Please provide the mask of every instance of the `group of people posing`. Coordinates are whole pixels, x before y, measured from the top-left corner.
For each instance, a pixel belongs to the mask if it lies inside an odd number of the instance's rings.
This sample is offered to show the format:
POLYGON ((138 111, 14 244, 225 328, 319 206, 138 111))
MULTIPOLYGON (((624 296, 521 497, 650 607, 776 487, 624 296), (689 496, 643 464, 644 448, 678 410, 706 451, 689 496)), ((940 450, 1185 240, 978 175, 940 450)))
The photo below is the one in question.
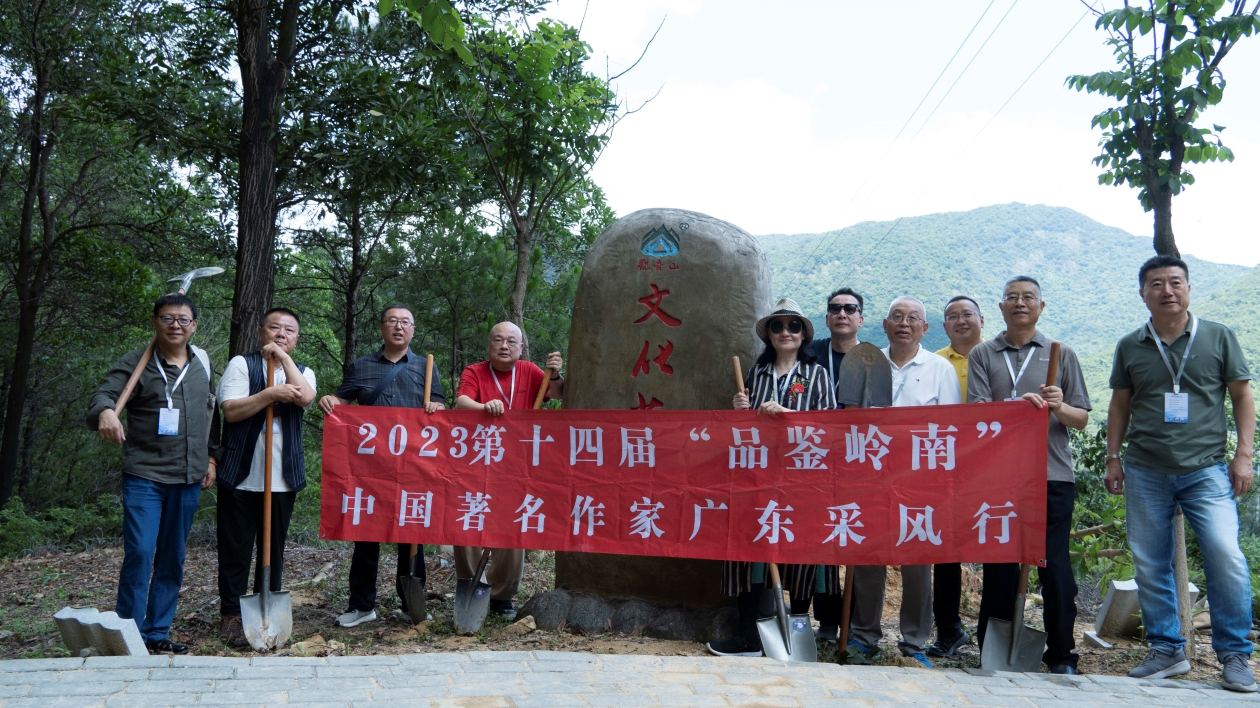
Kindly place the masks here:
MULTIPOLYGON (((129 352, 113 366, 91 400, 88 422, 104 439, 123 444, 124 557, 116 609, 121 618, 135 618, 150 650, 183 653, 188 649, 168 636, 182 579, 185 543, 202 489, 218 486, 219 587, 222 637, 235 646, 244 646, 239 599, 246 592, 251 561, 261 539, 264 455, 272 454, 271 590, 281 588, 284 544, 296 494, 306 485, 300 424, 316 397, 315 373, 291 358, 301 333, 298 314, 280 307, 265 313, 258 351, 230 360, 215 390, 209 358, 188 341, 197 328, 197 306, 183 294, 159 298, 152 314, 157 346, 130 401, 125 434, 114 406, 144 351, 129 352), (268 406, 274 411, 272 450, 266 451, 262 431, 268 406), (275 386, 266 385, 267 362, 275 362, 275 386)), ((1250 668, 1251 597, 1247 561, 1241 551, 1235 498, 1250 489, 1255 415, 1247 363, 1231 329, 1190 314, 1189 268, 1178 258, 1158 255, 1141 265, 1137 281, 1151 318, 1119 342, 1114 357, 1107 425, 1107 490, 1126 497, 1126 521, 1149 652, 1132 677, 1163 678, 1188 673, 1173 577, 1173 514, 1180 505, 1200 542, 1212 611, 1212 637, 1226 688, 1250 692, 1258 688, 1250 668), (1227 461, 1225 395, 1231 398, 1238 435, 1234 458, 1227 461)), ((1062 343, 1057 379, 1047 386, 1051 340, 1036 327, 1046 303, 1037 280, 1020 275, 1007 282, 998 305, 1006 329, 984 341, 984 316, 977 300, 962 294, 947 301, 942 318, 951 345, 933 354, 920 345, 929 327, 924 303, 910 296, 892 300, 883 323, 892 375, 892 406, 944 405, 1021 399, 1050 410, 1047 470, 1046 565, 1038 570, 1048 642, 1042 659, 1052 673, 1077 674, 1074 633, 1077 588, 1069 554, 1076 480, 1067 430, 1087 427, 1091 404, 1078 359, 1070 346, 1062 343)), ((845 355, 859 343, 866 301, 851 288, 839 288, 827 299, 828 338, 814 339, 813 325, 794 301, 784 298, 755 327, 765 347, 732 406, 777 415, 837 408, 836 379, 845 355)), ((381 314, 382 349, 354 361, 337 390, 317 402, 324 414, 349 404, 444 409, 447 401, 436 375, 425 401, 425 359, 409 349, 416 322, 406 305, 390 305, 381 314)), ((500 323, 489 332, 488 360, 467 367, 460 378, 453 407, 490 413, 529 409, 544 382, 552 399, 564 396, 561 354, 549 353, 545 370, 521 358, 524 334, 512 323, 500 323)), ((899 651, 928 667, 971 641, 959 617, 962 571, 960 564, 902 566, 899 651)), ((708 646, 715 655, 761 655, 756 620, 771 614, 764 563, 726 562, 722 590, 737 600, 739 623, 735 636, 708 646)), ((842 603, 839 567, 790 565, 783 572, 794 615, 813 611, 820 639, 837 642, 842 603)), ((886 568, 853 567, 851 637, 847 649, 871 656, 879 650, 886 568)), ((375 620, 379 543, 355 542, 351 565, 349 606, 335 621, 346 628, 375 620)), ((1019 573, 1018 564, 985 564, 976 641, 982 644, 989 617, 1011 620, 1019 573)), ((522 576, 523 550, 495 548, 488 572, 492 611, 510 617, 522 576)), ((405 577, 424 576, 424 558, 399 545, 397 571, 400 602, 405 577)), ((456 548, 456 577, 471 579, 482 549, 456 548)), ((261 567, 254 568, 254 592, 262 582, 261 567)))
MULTIPOLYGON (((1177 258, 1157 255, 1138 269, 1139 294, 1151 314, 1148 321, 1121 339, 1116 348, 1110 382, 1112 397, 1107 419, 1107 491, 1126 495, 1126 522, 1149 653, 1130 676, 1157 679, 1188 673, 1173 573, 1173 515, 1180 505, 1201 546, 1212 618, 1212 638, 1226 688, 1250 693, 1258 688, 1250 667, 1252 615, 1248 565, 1240 547, 1236 499, 1251 488, 1255 415, 1248 366, 1234 333, 1224 325, 1199 319, 1189 311, 1191 289, 1187 264, 1177 258), (1237 449, 1227 462, 1226 394, 1230 397, 1237 428, 1237 449)), ((1063 343, 1055 382, 1047 384, 1052 340, 1036 327, 1046 305, 1039 282, 1030 276, 1009 279, 997 304, 1006 329, 985 341, 985 318, 976 298, 957 295, 944 305, 943 324, 951 345, 933 353, 920 346, 929 327, 925 305, 911 296, 892 300, 882 326, 889 343, 882 351, 892 366, 892 406, 921 406, 1018 400, 1049 409, 1045 567, 1039 568, 1047 644, 1042 660, 1053 674, 1078 673, 1074 634, 1077 586, 1072 570, 1069 543, 1075 504, 1075 477, 1068 428, 1085 429, 1092 408, 1078 357, 1063 343)), ((755 327, 765 347, 732 406, 774 415, 837 408, 837 381, 843 359, 857 344, 866 302, 854 289, 840 288, 828 297, 826 321, 831 337, 814 339, 813 325, 794 301, 785 297, 755 327)), ((961 564, 901 566, 900 652, 930 669, 933 657, 950 657, 971 640, 960 619, 961 564)), ((740 627, 733 638, 708 644, 717 655, 760 656, 763 651, 755 622, 773 612, 762 563, 725 562, 722 591, 737 600, 740 627)), ((813 610, 820 639, 836 643, 842 603, 839 566, 787 565, 782 575, 794 615, 813 610)), ((883 566, 853 566, 851 637, 845 650, 871 656, 879 650, 886 572, 883 566)), ((982 646, 989 617, 1011 621, 1020 565, 986 563, 984 567, 976 640, 982 646)))

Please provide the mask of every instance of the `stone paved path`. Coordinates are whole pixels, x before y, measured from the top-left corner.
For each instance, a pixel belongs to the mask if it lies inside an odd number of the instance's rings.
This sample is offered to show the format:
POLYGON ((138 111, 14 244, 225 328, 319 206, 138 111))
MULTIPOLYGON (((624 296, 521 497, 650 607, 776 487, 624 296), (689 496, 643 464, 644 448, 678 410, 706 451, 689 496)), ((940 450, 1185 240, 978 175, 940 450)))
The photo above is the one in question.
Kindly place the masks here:
POLYGON ((1124 705, 1260 708, 1260 695, 1231 693, 1211 684, 1176 681, 1148 681, 1106 676, 1060 676, 873 667, 845 667, 823 664, 794 665, 763 659, 621 656, 539 651, 332 657, 328 658, 100 657, 84 659, 44 659, 0 662, 0 708, 113 706, 274 705, 333 706, 498 706, 523 708, 535 706, 802 706, 967 705, 1077 708, 1124 705))

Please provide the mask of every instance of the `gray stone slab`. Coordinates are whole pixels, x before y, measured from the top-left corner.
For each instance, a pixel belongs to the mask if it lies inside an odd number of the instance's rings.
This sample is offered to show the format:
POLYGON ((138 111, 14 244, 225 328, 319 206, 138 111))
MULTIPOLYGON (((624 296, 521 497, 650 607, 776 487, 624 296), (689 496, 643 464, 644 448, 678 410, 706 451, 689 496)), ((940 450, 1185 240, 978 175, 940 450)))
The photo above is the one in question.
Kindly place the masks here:
POLYGON ((471 662, 525 662, 535 658, 532 652, 524 651, 504 651, 500 652, 488 651, 475 651, 466 653, 471 662))
POLYGON ((444 688, 445 693, 452 697, 508 696, 513 698, 525 695, 518 684, 501 684, 487 683, 483 684, 473 683, 465 683, 444 688))
MULTIPOLYGON (((433 674, 429 675, 399 676, 373 679, 380 688, 404 688, 416 686, 445 686, 452 685, 452 678, 448 675, 433 674)), ((321 681, 318 679, 312 680, 302 680, 298 683, 303 686, 309 681, 321 681)))
POLYGON ((139 681, 146 680, 149 676, 150 669, 128 669, 94 670, 83 669, 75 671, 61 672, 59 683, 69 683, 85 681, 90 682, 117 681, 139 681))
POLYGON ((127 685, 125 692, 129 694, 167 694, 213 692, 215 681, 207 679, 188 679, 180 681, 155 681, 151 680, 133 682, 127 685))
POLYGON ((91 649, 100 654, 108 656, 149 656, 148 651, 134 619, 122 619, 114 611, 100 612, 93 608, 74 608, 66 606, 52 616, 60 632, 64 644, 72 654, 79 655, 84 649, 91 649))
POLYGON ((173 657, 163 654, 143 656, 94 656, 86 658, 83 665, 83 669, 131 669, 168 667, 173 657))
POLYGON ((179 707, 195 705, 196 696, 191 694, 155 693, 128 693, 112 695, 105 700, 105 708, 160 708, 168 706, 179 707))
POLYGON ((215 680, 227 680, 235 677, 235 669, 230 665, 215 667, 210 666, 191 668, 162 668, 149 670, 149 681, 159 681, 165 683, 171 681, 215 680))
POLYGON ((79 696, 58 696, 54 697, 33 697, 8 699, 3 708, 93 708, 104 705, 104 697, 79 696))
POLYGON ((259 667, 300 666, 324 666, 328 665, 327 659, 320 657, 252 657, 250 666, 259 667))
POLYGON ((551 708, 584 707, 588 705, 581 696, 569 695, 541 695, 537 696, 525 696, 513 698, 513 702, 516 708, 551 708))
POLYGON ((597 708, 637 708, 647 706, 658 706, 660 705, 651 695, 641 695, 611 694, 603 695, 584 696, 588 704, 597 708))
POLYGON ((237 679, 247 680, 252 679, 288 678, 315 678, 315 666, 302 666, 298 665, 282 666, 259 666, 239 667, 235 669, 237 679))
POLYGON ((397 655, 397 659, 402 666, 418 666, 454 664, 466 663, 470 661, 467 655, 462 653, 417 653, 397 655))
POLYGON ((219 693, 232 692, 266 692, 296 690, 298 679, 265 679, 216 681, 214 691, 219 693))
POLYGON ((339 678, 374 677, 393 677, 390 667, 386 665, 349 665, 345 666, 314 666, 316 678, 339 678))
POLYGON ((267 692, 251 691, 249 692, 220 692, 199 694, 198 705, 240 705, 244 704, 255 705, 266 703, 285 703, 288 695, 282 691, 273 691, 267 692))
MULTIPOLYGON (((372 702, 378 702, 387 701, 391 703, 395 701, 433 697, 440 698, 449 696, 445 687, 437 686, 425 687, 421 686, 402 689, 375 689, 370 692, 372 702)), ((484 695, 499 695, 498 692, 484 695)))
POLYGON ((23 697, 27 696, 31 689, 31 685, 17 684, 8 684, 4 685, 0 685, 0 699, 23 697))
POLYGON ((776 707, 793 708, 799 705, 795 699, 790 697, 774 696, 728 696, 727 699, 731 706, 764 706, 770 708, 776 707))
POLYGON ((0 673, 0 685, 34 684, 35 683, 49 683, 56 682, 59 677, 59 672, 46 671, 44 672, 26 672, 0 673))
POLYGON ((527 683, 519 685, 522 691, 526 695, 549 694, 575 694, 584 695, 593 693, 589 683, 550 682, 552 683, 527 683))
POLYGON ((67 682, 60 681, 53 683, 33 684, 30 697, 51 696, 103 696, 122 691, 126 684, 121 681, 97 681, 67 682))
MULTIPOLYGON (((340 692, 347 692, 346 701, 368 698, 367 694, 360 696, 357 692, 372 690, 379 688, 405 688, 405 685, 393 686, 378 685, 378 680, 371 678, 339 678, 333 679, 318 678, 314 679, 297 679, 297 690, 308 697, 320 700, 327 700, 328 696, 340 696, 340 692), (347 695, 351 690, 357 693, 353 696, 347 695)), ((432 677, 440 680, 445 677, 432 677)), ((446 685, 445 683, 427 685, 446 685)), ((387 678, 383 681, 395 680, 387 678)))
POLYGON ((399 657, 390 655, 365 655, 361 656, 335 656, 327 657, 327 664, 334 667, 339 666, 396 666, 400 664, 399 657))
POLYGON ((191 656, 172 656, 169 664, 173 668, 182 668, 186 667, 201 668, 212 667, 210 668, 245 666, 250 666, 250 657, 225 657, 191 656))
MULTIPOLYGON (((722 696, 670 695, 662 695, 658 694, 654 696, 662 707, 692 708, 711 708, 729 705, 722 696)), ((827 704, 833 707, 837 704, 832 701, 827 704)))
POLYGON ((85 660, 81 658, 49 658, 45 659, 31 659, 9 660, 0 661, 0 672, 51 671, 62 671, 80 668, 85 660))

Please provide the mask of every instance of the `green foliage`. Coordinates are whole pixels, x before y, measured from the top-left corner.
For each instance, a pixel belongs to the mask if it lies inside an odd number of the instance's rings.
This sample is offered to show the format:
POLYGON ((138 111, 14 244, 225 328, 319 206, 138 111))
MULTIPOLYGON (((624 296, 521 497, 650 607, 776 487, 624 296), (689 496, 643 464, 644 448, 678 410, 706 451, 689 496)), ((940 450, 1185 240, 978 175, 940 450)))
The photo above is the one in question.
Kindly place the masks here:
POLYGON ((1240 39, 1260 31, 1260 17, 1245 11, 1245 3, 1220 0, 1154 0, 1149 3, 1128 5, 1101 14, 1095 26, 1106 33, 1119 70, 1069 76, 1066 82, 1072 89, 1111 97, 1119 104, 1092 117, 1092 126, 1102 129, 1102 152, 1093 162, 1104 170, 1097 180, 1104 185, 1126 185, 1140 189, 1139 198, 1146 211, 1156 209, 1160 198, 1175 195, 1194 182, 1193 175, 1183 169, 1183 164, 1233 160, 1233 153, 1220 142, 1221 126, 1204 127, 1196 125, 1202 111, 1222 101, 1225 81, 1219 64, 1240 39))
POLYGON ((1103 481, 1106 470, 1106 431, 1103 425, 1092 431, 1070 431, 1076 478, 1076 500, 1072 526, 1075 530, 1090 529, 1102 526, 1107 528, 1091 535, 1072 539, 1070 545, 1074 573, 1079 578, 1098 579, 1100 591, 1105 591, 1108 581, 1131 579, 1134 575, 1133 562, 1124 525, 1125 515, 1124 495, 1111 495, 1106 491, 1103 481), (1100 555, 1099 551, 1123 551, 1119 556, 1100 555))
POLYGON ((91 503, 81 506, 53 507, 29 516, 19 496, 12 497, 0 511, 0 557, 10 557, 35 548, 66 545, 75 542, 96 541, 115 538, 120 534, 123 520, 120 499, 113 495, 101 495, 91 503))

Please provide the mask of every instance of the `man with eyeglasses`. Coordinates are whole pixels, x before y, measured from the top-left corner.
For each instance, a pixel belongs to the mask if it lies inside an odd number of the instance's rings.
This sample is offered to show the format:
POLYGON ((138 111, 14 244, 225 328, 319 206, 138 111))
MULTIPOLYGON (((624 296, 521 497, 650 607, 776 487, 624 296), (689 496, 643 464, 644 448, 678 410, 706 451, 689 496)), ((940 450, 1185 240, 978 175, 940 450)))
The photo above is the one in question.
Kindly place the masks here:
MULTIPOLYGON (((546 367, 551 377, 531 361, 521 359, 525 336, 513 322, 500 322, 491 329, 488 346, 488 360, 470 365, 461 374, 455 400, 455 409, 480 410, 497 417, 509 410, 531 410, 540 387, 547 383, 546 399, 561 399, 564 391, 563 360, 559 351, 547 355, 546 367)), ((513 600, 520 587, 524 564, 524 551, 520 549, 491 549, 491 559, 485 575, 490 585, 490 612, 510 618, 516 617, 513 600)), ((457 579, 472 579, 484 549, 476 547, 455 547, 454 552, 457 579)))
MULTIPOLYGON (((355 360, 335 393, 321 398, 318 405, 325 415, 331 414, 336 406, 351 404, 414 408, 422 408, 429 414, 445 409, 445 398, 436 372, 432 379, 431 402, 424 406, 424 388, 426 357, 413 353, 409 346, 415 334, 415 317, 406 305, 395 303, 386 306, 382 312, 380 329, 383 341, 382 349, 355 360)), ((355 542, 349 577, 350 591, 348 610, 337 618, 337 625, 344 627, 352 627, 378 619, 375 611, 380 544, 376 542, 355 542)), ((404 589, 410 566, 414 565, 412 572, 424 582, 426 576, 423 553, 418 553, 413 560, 410 556, 410 544, 398 544, 396 583, 402 614, 408 611, 404 589)))
POLYGON ((819 338, 810 343, 808 348, 819 364, 827 367, 834 387, 838 384, 838 376, 841 364, 847 352, 859 343, 858 332, 864 323, 863 312, 864 298, 850 287, 842 287, 833 292, 828 298, 826 324, 831 334, 829 338, 819 338))
POLYGON ((260 536, 263 518, 265 455, 272 455, 271 538, 266 540, 271 546, 271 592, 281 591, 285 543, 297 493, 306 486, 302 437, 302 416, 315 400, 317 384, 314 370, 296 363, 291 356, 300 336, 300 321, 297 313, 285 308, 273 308, 264 314, 259 333, 260 350, 231 358, 220 379, 218 395, 224 418, 222 459, 217 480, 216 524, 219 566, 220 636, 230 647, 246 647, 239 599, 246 593, 251 563, 257 544, 259 561, 254 568, 254 593, 259 592, 262 579, 260 536), (268 406, 274 408, 272 449, 267 451, 264 431, 268 406), (268 386, 267 361, 275 361, 274 386, 268 386))
POLYGON ((126 404, 127 422, 125 431, 114 407, 146 349, 133 350, 115 362, 90 400, 87 423, 104 440, 122 445, 122 492, 124 559, 119 575, 116 611, 120 618, 135 620, 150 652, 184 654, 188 645, 169 639, 183 577, 186 539, 199 503, 201 490, 211 488, 216 478, 216 461, 212 453, 218 445, 218 419, 214 414, 213 373, 207 352, 188 343, 197 328, 197 307, 185 294, 173 293, 158 299, 153 309, 155 348, 126 404))
MULTIPOLYGON (((969 352, 968 402, 1026 400, 1039 408, 1049 406, 1046 536, 1046 566, 1037 570, 1043 591, 1045 627, 1048 637, 1043 659, 1052 674, 1076 674, 1079 657, 1073 652, 1077 587, 1071 566, 1069 542, 1075 498, 1073 463, 1067 428, 1082 429, 1087 425, 1091 406, 1078 358, 1070 347, 1061 345, 1056 385, 1046 386, 1051 340, 1036 328, 1045 306, 1039 283, 1029 276, 1017 276, 1006 283, 999 306, 1007 329, 969 352)), ((977 639, 983 645, 989 617, 1011 621, 1019 574, 1019 564, 985 564, 977 639)))
MULTIPOLYGON (((893 407, 959 404, 961 393, 955 368, 942 357, 921 347, 921 341, 929 328, 924 305, 914 297, 899 297, 892 302, 883 325, 890 345, 882 350, 893 366, 893 407)), ((900 568, 902 579, 902 598, 899 621, 902 637, 898 644, 899 651, 928 669, 934 666, 924 653, 932 630, 931 565, 904 565, 900 568)), ((881 626, 887 568, 883 566, 859 566, 854 569, 854 602, 851 646, 862 654, 873 655, 883 634, 881 626)))
MULTIPOLYGON (((936 641, 926 651, 928 657, 945 658, 953 656, 958 648, 971 640, 963 628, 960 613, 962 569, 959 563, 933 565, 933 613, 937 631, 936 641)), ((952 364, 958 376, 962 398, 966 397, 969 352, 982 341, 983 317, 975 300, 965 295, 952 297, 947 303, 944 312, 944 328, 951 344, 935 352, 952 364)))

